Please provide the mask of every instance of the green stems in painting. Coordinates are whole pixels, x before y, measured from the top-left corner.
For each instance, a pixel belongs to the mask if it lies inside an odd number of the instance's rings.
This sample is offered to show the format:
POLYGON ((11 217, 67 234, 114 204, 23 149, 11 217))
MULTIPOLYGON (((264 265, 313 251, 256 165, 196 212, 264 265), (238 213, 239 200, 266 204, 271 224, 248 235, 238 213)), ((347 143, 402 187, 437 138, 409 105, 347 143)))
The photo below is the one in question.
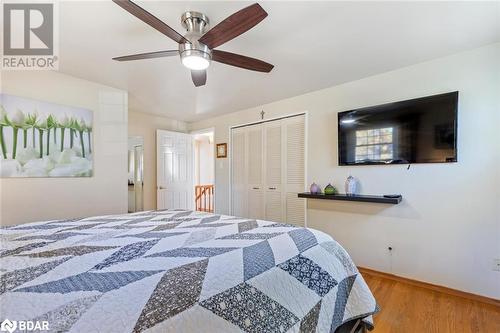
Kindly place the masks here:
POLYGON ((50 152, 50 133, 51 129, 49 128, 47 129, 46 146, 46 155, 48 156, 50 152))
POLYGON ((85 158, 85 151, 83 135, 83 131, 81 131, 83 130, 79 131, 80 143, 82 151, 82 157, 85 158))
POLYGON ((38 129, 39 131, 39 158, 43 158, 43 131, 42 129, 38 129))
POLYGON ((48 148, 49 146, 50 138, 49 140, 50 134, 50 130, 53 129, 53 140, 55 145, 56 143, 56 133, 58 125, 57 121, 53 115, 49 115, 47 118, 47 130, 48 128, 47 137, 48 135, 47 144, 48 148))
MULTIPOLYGON (((81 156, 85 158, 92 153, 92 141, 91 134, 92 128, 87 124, 83 118, 79 120, 65 116, 60 120, 55 118, 53 115, 38 117, 37 112, 26 115, 19 109, 12 117, 8 117, 0 104, 0 158, 15 160, 18 154, 25 156, 21 148, 18 153, 17 146, 21 135, 20 130, 22 130, 22 146, 25 150, 30 146, 30 153, 35 150, 40 159, 51 154, 51 146, 53 154, 58 147, 62 153, 65 149, 74 149, 78 154, 78 143, 74 140, 79 140, 81 152, 81 156), (12 147, 11 140, 5 141, 4 127, 12 128, 12 147), (69 147, 65 146, 65 134, 67 128, 70 133, 69 144, 66 143, 69 147), (9 154, 6 145, 13 148, 9 154), (59 127, 61 133, 56 133, 59 127), (31 131, 31 137, 29 137, 29 131, 31 131), (29 140, 33 141, 29 146, 29 140), (87 139, 84 138, 86 132, 87 139), (38 138, 36 132, 36 131, 38 131, 38 138)), ((8 134, 10 139, 10 128, 8 134)))
POLYGON ((75 130, 71 128, 70 131, 70 148, 73 148, 74 144, 74 142, 75 130))
POLYGON ((7 159, 7 152, 4 138, 3 131, 3 125, 0 125, 0 145, 2 150, 2 154, 4 159, 7 159))
POLYGON ((14 159, 16 158, 17 144, 18 130, 19 128, 14 126, 13 129, 13 146, 12 159, 14 159))
POLYGON ((64 149, 64 144, 65 128, 63 127, 59 128, 61 129, 61 140, 60 151, 62 152, 64 149))
POLYGON ((29 129, 25 128, 23 130, 23 144, 24 148, 27 148, 27 142, 28 130, 29 129))
POLYGON ((92 154, 91 139, 91 131, 89 130, 87 130, 88 140, 88 150, 89 154, 92 154))

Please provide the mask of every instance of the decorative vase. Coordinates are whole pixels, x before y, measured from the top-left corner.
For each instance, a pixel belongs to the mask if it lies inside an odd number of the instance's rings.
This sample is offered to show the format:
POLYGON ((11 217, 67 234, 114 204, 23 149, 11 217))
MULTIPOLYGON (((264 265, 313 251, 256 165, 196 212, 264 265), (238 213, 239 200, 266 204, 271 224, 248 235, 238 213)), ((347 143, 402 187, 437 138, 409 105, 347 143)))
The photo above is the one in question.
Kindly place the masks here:
POLYGON ((345 186, 345 191, 347 195, 355 195, 356 193, 357 187, 357 183, 355 178, 351 176, 350 176, 346 179, 345 186))
POLYGON ((337 193, 337 189, 329 183, 325 188, 324 191, 325 195, 332 195, 337 193))
POLYGON ((310 193, 313 194, 319 194, 321 191, 320 187, 315 183, 313 182, 310 187, 310 193))

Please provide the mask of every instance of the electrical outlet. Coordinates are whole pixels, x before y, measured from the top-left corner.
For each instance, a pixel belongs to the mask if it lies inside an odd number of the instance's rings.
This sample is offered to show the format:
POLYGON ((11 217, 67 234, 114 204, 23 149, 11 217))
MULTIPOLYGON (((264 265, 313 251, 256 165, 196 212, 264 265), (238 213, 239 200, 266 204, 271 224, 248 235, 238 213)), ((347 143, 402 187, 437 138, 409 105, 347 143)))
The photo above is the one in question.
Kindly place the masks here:
POLYGON ((491 268, 495 271, 500 271, 500 259, 494 259, 493 262, 493 268, 491 268))

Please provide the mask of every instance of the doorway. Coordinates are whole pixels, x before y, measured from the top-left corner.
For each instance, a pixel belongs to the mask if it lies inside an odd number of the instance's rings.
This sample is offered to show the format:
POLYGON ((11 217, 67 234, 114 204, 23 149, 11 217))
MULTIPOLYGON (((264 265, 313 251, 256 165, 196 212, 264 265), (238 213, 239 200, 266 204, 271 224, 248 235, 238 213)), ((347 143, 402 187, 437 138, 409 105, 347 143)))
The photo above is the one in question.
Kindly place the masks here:
POLYGON ((138 136, 128 137, 128 212, 131 213, 141 211, 143 210, 143 187, 144 183, 143 172, 144 167, 143 163, 143 137, 138 136))
POLYGON ((212 128, 207 130, 200 131, 193 133, 194 147, 194 175, 195 197, 195 208, 197 211, 214 212, 215 178, 214 168, 215 160, 214 133, 212 128))
POLYGON ((157 130, 157 209, 181 209, 214 212, 215 208, 215 178, 214 167, 215 163, 214 154, 214 130, 210 129, 191 133, 184 133, 162 130, 157 130))

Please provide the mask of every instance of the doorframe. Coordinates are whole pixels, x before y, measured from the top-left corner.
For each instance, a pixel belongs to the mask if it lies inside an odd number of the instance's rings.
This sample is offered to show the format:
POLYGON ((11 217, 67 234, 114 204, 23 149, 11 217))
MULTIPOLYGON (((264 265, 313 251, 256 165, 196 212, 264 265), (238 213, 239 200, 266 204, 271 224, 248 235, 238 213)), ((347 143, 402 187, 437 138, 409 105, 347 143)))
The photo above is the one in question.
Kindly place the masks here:
MULTIPOLYGON (((194 139, 194 135, 200 134, 213 133, 214 158, 213 159, 213 181, 214 185, 213 208, 213 212, 215 215, 216 211, 216 205, 217 189, 216 185, 217 179, 217 175, 216 169, 217 165, 216 150, 215 152, 216 147, 215 140, 215 127, 211 127, 209 128, 194 130, 187 133, 193 136, 193 141, 194 139)), ((195 155, 194 144, 193 147, 193 163, 195 159, 194 160, 195 155)), ((193 180, 195 177, 195 169, 193 166, 193 180)), ((194 204, 195 210, 196 208, 196 201, 194 204)))
MULTIPOLYGON (((229 147, 228 152, 229 174, 229 194, 229 214, 233 215, 232 214, 233 201, 232 194, 232 157, 233 153, 232 136, 232 130, 238 128, 260 124, 268 122, 304 115, 304 178, 305 182, 304 187, 304 191, 307 191, 308 176, 308 127, 309 113, 308 109, 303 111, 284 115, 252 122, 250 122, 234 125, 229 127, 228 132, 228 141, 229 147)), ((304 227, 307 228, 308 223, 307 204, 307 200, 304 209, 304 227)))

